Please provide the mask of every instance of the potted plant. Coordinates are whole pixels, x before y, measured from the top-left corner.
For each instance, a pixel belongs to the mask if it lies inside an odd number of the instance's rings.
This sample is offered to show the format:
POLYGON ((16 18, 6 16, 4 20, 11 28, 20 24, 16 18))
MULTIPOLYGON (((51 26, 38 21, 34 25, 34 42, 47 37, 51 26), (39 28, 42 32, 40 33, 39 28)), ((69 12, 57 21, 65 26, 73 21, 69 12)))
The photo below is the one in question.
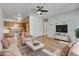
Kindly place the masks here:
POLYGON ((79 29, 78 27, 75 31, 76 38, 79 38, 79 29))

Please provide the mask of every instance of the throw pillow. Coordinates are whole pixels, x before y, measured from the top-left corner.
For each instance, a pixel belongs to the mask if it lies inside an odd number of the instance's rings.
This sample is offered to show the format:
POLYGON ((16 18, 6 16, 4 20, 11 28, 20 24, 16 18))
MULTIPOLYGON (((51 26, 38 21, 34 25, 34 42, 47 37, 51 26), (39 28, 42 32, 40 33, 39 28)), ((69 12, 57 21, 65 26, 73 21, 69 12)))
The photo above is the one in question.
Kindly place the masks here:
POLYGON ((0 51, 0 56, 16 56, 16 54, 14 52, 10 51, 0 51))
POLYGON ((6 39, 1 40, 2 42, 3 48, 7 49, 8 47, 9 49, 10 42, 6 39))
POLYGON ((25 32, 24 35, 27 39, 28 36, 28 32, 25 32))

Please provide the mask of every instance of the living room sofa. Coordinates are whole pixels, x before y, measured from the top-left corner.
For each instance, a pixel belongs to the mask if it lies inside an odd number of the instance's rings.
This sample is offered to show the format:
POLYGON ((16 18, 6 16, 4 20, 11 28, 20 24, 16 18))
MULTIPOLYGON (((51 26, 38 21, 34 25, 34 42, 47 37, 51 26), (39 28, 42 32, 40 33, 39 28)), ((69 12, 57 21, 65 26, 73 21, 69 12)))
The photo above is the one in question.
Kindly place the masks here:
POLYGON ((21 54, 16 44, 12 42, 11 43, 8 49, 4 49, 1 41, 0 42, 0 51, 9 51, 13 52, 16 56, 21 56, 21 54))
POLYGON ((9 38, 10 40, 10 44, 8 48, 4 48, 2 41, 4 39, 5 40, 3 36, 3 33, 1 29, 0 31, 0 53, 3 51, 8 51, 12 52, 17 56, 21 56, 21 54, 17 46, 13 40, 15 38, 9 38))

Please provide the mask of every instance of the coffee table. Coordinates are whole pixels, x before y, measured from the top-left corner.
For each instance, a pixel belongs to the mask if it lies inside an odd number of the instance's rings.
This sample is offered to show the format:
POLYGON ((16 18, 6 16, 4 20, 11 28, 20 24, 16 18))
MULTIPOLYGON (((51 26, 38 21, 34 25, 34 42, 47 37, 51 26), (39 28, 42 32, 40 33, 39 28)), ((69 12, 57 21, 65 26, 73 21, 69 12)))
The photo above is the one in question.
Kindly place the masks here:
POLYGON ((38 41, 33 41, 35 42, 29 41, 26 42, 26 43, 28 46, 29 47, 33 50, 35 51, 44 47, 45 45, 42 43, 38 41))

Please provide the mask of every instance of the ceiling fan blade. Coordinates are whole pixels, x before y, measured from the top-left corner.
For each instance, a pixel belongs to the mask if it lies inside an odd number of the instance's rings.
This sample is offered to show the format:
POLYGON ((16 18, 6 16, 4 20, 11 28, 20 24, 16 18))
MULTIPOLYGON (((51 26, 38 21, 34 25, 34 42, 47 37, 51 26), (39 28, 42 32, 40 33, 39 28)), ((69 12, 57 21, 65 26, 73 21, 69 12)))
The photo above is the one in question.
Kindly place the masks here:
POLYGON ((43 9, 45 7, 41 6, 37 6, 38 9, 43 9))
POLYGON ((32 9, 30 10, 34 13, 37 13, 37 10, 36 9, 32 9))
POLYGON ((41 9, 45 7, 41 6, 41 9))
POLYGON ((42 15, 42 13, 39 14, 42 15))
POLYGON ((48 10, 41 10, 41 12, 48 12, 48 10))
POLYGON ((38 8, 40 8, 39 4, 37 7, 38 8))

